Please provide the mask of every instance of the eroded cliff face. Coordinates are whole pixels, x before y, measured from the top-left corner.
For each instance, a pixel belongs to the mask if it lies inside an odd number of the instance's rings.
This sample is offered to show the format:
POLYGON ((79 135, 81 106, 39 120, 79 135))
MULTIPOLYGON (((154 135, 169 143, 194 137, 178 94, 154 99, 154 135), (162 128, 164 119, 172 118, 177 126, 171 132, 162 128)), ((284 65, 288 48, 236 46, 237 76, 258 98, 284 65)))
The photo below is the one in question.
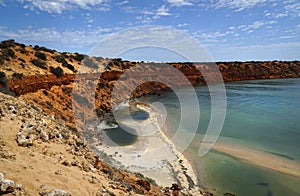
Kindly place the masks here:
MULTIPOLYGON (((7 77, 1 80, 0 86, 5 86, 17 96, 21 96, 30 101, 41 106, 46 112, 63 120, 69 125, 75 129, 74 118, 85 120, 92 119, 96 113, 99 115, 111 111, 112 104, 123 101, 130 98, 139 97, 153 93, 160 90, 164 90, 169 88, 167 83, 171 83, 176 86, 181 86, 188 85, 189 82, 194 85, 208 82, 232 81, 262 79, 283 78, 293 78, 300 77, 300 61, 285 62, 281 61, 263 62, 231 62, 205 63, 172 63, 164 64, 122 61, 121 59, 107 59, 90 57, 79 54, 62 53, 39 46, 32 47, 10 41, 0 43, 1 61, 0 72, 4 73, 7 77), (174 68, 184 75, 180 76, 174 75, 174 68), (118 93, 111 99, 112 91, 117 89, 118 93), (128 93, 129 88, 135 89, 128 93), (73 113, 74 110, 79 112, 73 113)), ((78 127, 82 126, 84 122, 79 122, 78 127)))

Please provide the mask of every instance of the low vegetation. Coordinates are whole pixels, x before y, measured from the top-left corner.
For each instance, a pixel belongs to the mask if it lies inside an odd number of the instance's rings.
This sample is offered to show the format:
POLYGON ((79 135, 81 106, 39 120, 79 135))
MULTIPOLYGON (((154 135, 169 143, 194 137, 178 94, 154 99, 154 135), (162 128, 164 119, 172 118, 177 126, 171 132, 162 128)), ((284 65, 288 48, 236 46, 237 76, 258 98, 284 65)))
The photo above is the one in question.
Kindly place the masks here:
POLYGON ((23 77, 23 73, 13 73, 12 76, 13 78, 22 79, 23 77))
POLYGON ((61 67, 57 67, 55 68, 51 66, 50 68, 50 72, 54 74, 54 75, 58 77, 62 77, 64 74, 64 72, 62 68, 61 67))
POLYGON ((79 61, 80 62, 86 57, 83 55, 78 53, 74 53, 74 56, 72 56, 73 59, 79 61))
POLYGON ((137 177, 147 181, 152 184, 152 185, 157 186, 157 182, 156 184, 155 180, 152 179, 144 176, 144 175, 138 172, 137 172, 133 174, 137 176, 137 177))
POLYGON ((36 57, 42 60, 46 60, 46 55, 43 53, 39 51, 36 51, 35 54, 36 57))
POLYGON ((1 85, 5 85, 7 81, 6 74, 4 72, 0 72, 0 83, 1 85))
POLYGON ((31 60, 31 63, 37 67, 44 69, 47 69, 46 63, 40 59, 33 59, 35 60, 31 60))

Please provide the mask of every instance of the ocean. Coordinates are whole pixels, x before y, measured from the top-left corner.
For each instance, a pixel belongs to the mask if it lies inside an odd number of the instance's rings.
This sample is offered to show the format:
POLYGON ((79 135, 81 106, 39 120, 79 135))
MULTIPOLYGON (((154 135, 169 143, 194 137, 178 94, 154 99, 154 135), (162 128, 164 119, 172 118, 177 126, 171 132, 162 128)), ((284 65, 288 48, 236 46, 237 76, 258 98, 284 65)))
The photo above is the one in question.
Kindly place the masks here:
MULTIPOLYGON (((277 156, 300 165, 300 79, 273 79, 271 80, 258 80, 230 82, 226 83, 227 108, 225 122, 217 142, 225 142, 231 144, 277 156)), ((194 139, 184 153, 192 162, 199 176, 201 186, 205 189, 217 195, 222 195, 227 192, 238 195, 247 196, 260 195, 264 196, 281 195, 290 196, 300 195, 300 177, 294 176, 270 169, 258 166, 246 160, 240 159, 226 153, 212 150, 204 156, 200 157, 198 153, 201 140, 207 129, 211 113, 211 101, 209 91, 205 85, 194 86, 200 105, 200 122, 194 139)), ((151 96, 143 98, 141 101, 149 103, 159 103, 163 104, 167 112, 167 116, 165 124, 165 129, 170 137, 174 135, 179 125, 181 114, 181 106, 175 93, 171 92, 160 92, 160 96, 151 96)), ((180 89, 178 93, 182 94, 191 93, 188 89, 180 89)), ((183 108, 188 110, 199 106, 190 105, 183 108)), ((270 161, 266 158, 266 162, 270 161)))

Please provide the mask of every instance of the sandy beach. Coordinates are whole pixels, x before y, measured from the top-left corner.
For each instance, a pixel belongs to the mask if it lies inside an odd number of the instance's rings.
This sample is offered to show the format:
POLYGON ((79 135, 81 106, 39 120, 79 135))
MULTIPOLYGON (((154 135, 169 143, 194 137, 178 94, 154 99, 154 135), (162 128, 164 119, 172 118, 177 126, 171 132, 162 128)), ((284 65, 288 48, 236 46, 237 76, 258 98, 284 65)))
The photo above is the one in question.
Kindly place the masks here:
POLYGON ((145 104, 136 104, 136 107, 149 113, 149 118, 142 121, 122 121, 122 124, 129 126, 137 131, 138 139, 134 144, 126 146, 118 146, 112 143, 105 133, 101 134, 103 141, 101 144, 95 144, 95 147, 102 157, 110 157, 108 161, 110 161, 117 167, 133 172, 141 173, 145 176, 153 179, 158 185, 163 187, 170 186, 174 183, 176 183, 183 189, 182 192, 189 195, 200 195, 200 189, 197 182, 197 176, 194 171, 192 166, 186 158, 177 150, 175 145, 171 141, 164 133, 160 126, 155 109, 145 104))
POLYGON ((287 158, 275 155, 268 152, 260 151, 253 149, 247 148, 239 145, 228 143, 220 140, 214 145, 213 149, 215 150, 229 155, 249 162, 256 165, 283 173, 291 175, 298 177, 300 177, 300 164, 295 161, 291 160, 287 158))

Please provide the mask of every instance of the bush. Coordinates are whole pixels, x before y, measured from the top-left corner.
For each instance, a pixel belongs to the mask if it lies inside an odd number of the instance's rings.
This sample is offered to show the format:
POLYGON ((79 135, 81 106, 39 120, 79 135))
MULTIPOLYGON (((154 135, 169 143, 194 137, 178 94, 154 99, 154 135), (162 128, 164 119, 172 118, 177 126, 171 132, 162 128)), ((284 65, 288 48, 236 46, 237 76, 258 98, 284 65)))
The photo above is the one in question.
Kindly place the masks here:
POLYGON ((65 62, 62 63, 62 66, 67 68, 74 72, 75 72, 75 70, 74 66, 70 64, 65 61, 65 62))
POLYGON ((31 60, 31 63, 36 66, 43 69, 47 69, 46 63, 42 61, 39 59, 33 59, 35 60, 31 60))
POLYGON ((55 51, 56 53, 56 50, 49 49, 45 47, 40 47, 39 50, 46 52, 48 52, 52 54, 54 54, 55 51))
POLYGON ((85 56, 81 54, 75 53, 74 52, 75 56, 73 56, 73 60, 74 59, 80 62, 85 58, 85 56))
POLYGON ((47 95, 49 94, 47 90, 44 90, 42 91, 45 96, 49 96, 47 95))
POLYGON ((18 58, 18 60, 24 63, 26 63, 26 61, 24 59, 20 58, 18 58))
POLYGON ((61 63, 66 62, 65 57, 64 55, 57 55, 52 57, 56 62, 61 63))
POLYGON ((37 51, 36 50, 35 55, 36 57, 43 60, 46 60, 46 55, 44 53, 37 51))
POLYGON ((1 54, 0 56, 0 65, 3 65, 4 63, 4 58, 1 54))
POLYGON ((15 40, 11 39, 10 40, 6 40, 1 42, 0 44, 0 48, 6 48, 13 47, 15 44, 15 40))
POLYGON ((9 60, 11 56, 13 59, 15 57, 15 53, 12 49, 8 48, 9 49, 2 49, 2 55, 4 59, 9 60))
POLYGON ((69 96, 70 96, 72 92, 72 88, 68 87, 64 87, 66 88, 62 88, 62 91, 69 96))
POLYGON ((135 173, 134 174, 134 175, 141 179, 145 180, 152 184, 152 185, 157 186, 157 182, 156 184, 155 180, 152 179, 144 176, 144 175, 138 172, 137 172, 135 173))
POLYGON ((7 80, 6 75, 4 72, 0 72, 0 84, 6 84, 7 80))
POLYGON ((62 77, 64 74, 64 72, 62 68, 61 67, 57 67, 55 68, 51 66, 50 68, 50 72, 54 74, 54 75, 58 77, 62 77))
POLYGON ((12 77, 19 79, 22 79, 23 77, 23 73, 14 73, 13 72, 12 77))

